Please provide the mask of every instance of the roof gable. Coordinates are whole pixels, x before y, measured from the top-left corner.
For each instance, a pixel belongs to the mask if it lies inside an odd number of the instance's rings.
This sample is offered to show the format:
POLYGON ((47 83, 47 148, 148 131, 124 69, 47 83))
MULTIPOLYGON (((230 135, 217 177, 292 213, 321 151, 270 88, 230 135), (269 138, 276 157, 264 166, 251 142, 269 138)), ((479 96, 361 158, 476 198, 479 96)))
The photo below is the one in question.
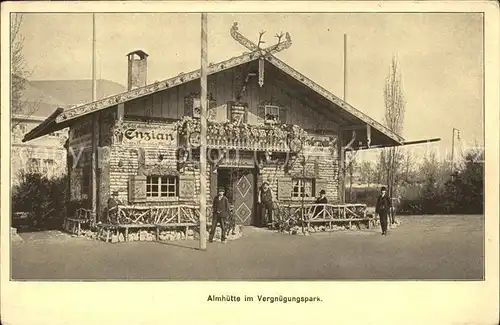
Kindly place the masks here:
MULTIPOLYGON (((262 57, 274 66, 282 71, 292 78, 301 83, 301 85, 313 91, 342 110, 377 130, 396 143, 402 144, 404 139, 373 119, 337 97, 330 92, 274 56, 260 51, 255 51, 214 64, 209 65, 208 70, 208 74, 214 74, 258 59, 262 57)), ((94 112, 119 104, 123 103, 181 85, 200 78, 200 70, 189 72, 175 77, 138 88, 82 105, 61 110, 56 114, 52 115, 53 123, 68 125, 69 121, 94 112)), ((36 137, 35 134, 27 134, 26 140, 36 137)))

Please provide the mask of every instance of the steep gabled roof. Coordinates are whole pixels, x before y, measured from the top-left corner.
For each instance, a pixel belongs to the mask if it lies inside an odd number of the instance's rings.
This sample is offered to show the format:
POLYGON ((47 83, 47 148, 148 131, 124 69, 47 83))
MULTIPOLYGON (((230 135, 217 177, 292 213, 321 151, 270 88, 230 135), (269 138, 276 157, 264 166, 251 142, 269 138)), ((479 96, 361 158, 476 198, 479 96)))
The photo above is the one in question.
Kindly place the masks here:
MULTIPOLYGON (((327 90, 272 55, 262 53, 261 51, 255 51, 214 64, 209 65, 208 70, 208 74, 214 74, 258 59, 264 55, 265 60, 291 77, 299 82, 303 85, 337 106, 342 110, 354 116, 362 122, 367 124, 374 128, 396 143, 402 144, 404 139, 373 119, 337 97, 327 90)), ((85 104, 57 111, 49 118, 52 120, 44 122, 45 130, 53 130, 58 128, 58 125, 63 126, 68 126, 71 121, 86 115, 115 105, 123 103, 180 85, 200 78, 200 70, 189 72, 175 77, 158 82, 85 104)), ((25 142, 45 134, 37 127, 25 136, 22 142, 25 142)))

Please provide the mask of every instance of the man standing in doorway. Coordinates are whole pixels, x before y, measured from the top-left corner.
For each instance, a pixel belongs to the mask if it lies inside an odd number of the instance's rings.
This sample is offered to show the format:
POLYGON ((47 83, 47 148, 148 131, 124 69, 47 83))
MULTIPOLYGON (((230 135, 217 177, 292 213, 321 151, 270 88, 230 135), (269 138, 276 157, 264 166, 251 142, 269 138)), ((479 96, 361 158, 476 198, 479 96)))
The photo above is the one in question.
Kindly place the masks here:
POLYGON ((381 193, 377 199, 376 209, 375 212, 379 215, 381 228, 382 230, 382 235, 386 236, 387 234, 387 224, 388 214, 391 209, 392 204, 390 199, 387 194, 387 190, 385 186, 381 188, 381 193))
POLYGON ((273 223, 273 210, 274 194, 270 186, 269 187, 269 182, 265 181, 264 182, 258 194, 258 202, 261 208, 261 226, 264 227, 268 225, 273 223))
POLYGON ((220 188, 218 191, 218 195, 214 198, 213 205, 213 212, 211 230, 209 236, 209 242, 212 243, 215 232, 218 224, 220 224, 221 230, 221 239, 222 243, 226 244, 226 238, 225 223, 229 216, 229 202, 227 198, 224 194, 224 189, 220 188))

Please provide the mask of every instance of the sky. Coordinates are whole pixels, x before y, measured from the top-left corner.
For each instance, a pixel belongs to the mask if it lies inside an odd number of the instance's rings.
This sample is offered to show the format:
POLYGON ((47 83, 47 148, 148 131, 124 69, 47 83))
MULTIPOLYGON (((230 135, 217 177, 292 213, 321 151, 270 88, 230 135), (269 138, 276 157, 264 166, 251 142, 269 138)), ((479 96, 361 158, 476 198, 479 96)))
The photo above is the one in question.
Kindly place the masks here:
MULTIPOLYGON (((214 13, 208 15, 208 62, 216 62, 240 55, 247 50, 231 38, 229 31, 234 21, 238 22, 241 33, 256 42, 260 31, 265 30, 264 40, 270 45, 275 43, 274 35, 281 31, 290 33, 293 45, 275 56, 338 96, 343 97, 343 36, 347 33, 347 84, 346 101, 383 124, 384 112, 383 88, 393 56, 397 56, 402 72, 403 89, 406 100, 406 111, 402 135, 407 141, 434 138, 442 138, 437 144, 410 147, 421 157, 426 150, 434 150, 442 159, 450 153, 453 128, 460 129, 460 140, 456 140, 455 153, 474 145, 483 146, 483 20, 481 14, 465 13, 378 13, 228 14, 214 13)), ((148 82, 166 79, 180 73, 200 69, 200 14, 143 13, 96 14, 97 77, 114 81, 126 86, 127 65, 126 54, 139 48, 148 53, 148 82)), ((21 31, 25 39, 24 52, 28 66, 33 69, 32 80, 91 79, 92 31, 92 14, 68 14, 25 14, 21 31)))

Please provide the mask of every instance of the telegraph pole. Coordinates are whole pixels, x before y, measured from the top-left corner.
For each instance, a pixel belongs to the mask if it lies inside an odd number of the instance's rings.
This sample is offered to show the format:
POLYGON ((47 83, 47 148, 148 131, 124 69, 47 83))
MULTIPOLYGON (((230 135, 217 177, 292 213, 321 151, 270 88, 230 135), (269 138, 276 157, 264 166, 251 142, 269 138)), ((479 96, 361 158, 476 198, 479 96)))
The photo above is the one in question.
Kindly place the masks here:
POLYGON ((201 108, 200 121, 200 225, 199 246, 200 250, 206 250, 206 245, 207 239, 206 237, 207 223, 206 192, 206 187, 207 177, 206 166, 207 162, 206 155, 207 152, 206 147, 207 111, 207 33, 207 13, 201 13, 201 59, 200 82, 201 91, 200 94, 200 104, 201 108))
POLYGON ((455 139, 455 131, 457 134, 458 139, 460 139, 460 133, 459 129, 453 128, 452 138, 452 142, 451 165, 451 170, 452 180, 454 176, 454 157, 455 139))
MULTIPOLYGON (((340 188, 341 190, 339 194, 340 201, 343 205, 345 202, 345 196, 346 188, 345 190, 346 167, 346 152, 344 146, 344 139, 341 133, 340 140, 340 145, 341 149, 340 152, 341 157, 340 158, 340 173, 341 171, 340 180, 340 188)), ((344 34, 343 63, 344 76, 343 83, 343 100, 346 101, 347 85, 347 34, 344 34)), ((343 133, 342 129, 340 132, 343 133)))
POLYGON ((346 100, 347 84, 347 34, 344 34, 344 46, 343 65, 344 74, 343 93, 343 98, 344 102, 346 100))
MULTIPOLYGON (((99 125, 98 120, 98 114, 94 113, 92 120, 92 135, 91 158, 91 208, 92 218, 94 222, 97 222, 97 135, 99 125)), ((96 66, 96 33, 95 12, 92 15, 92 28, 93 32, 92 39, 92 102, 95 102, 97 98, 96 66)))

